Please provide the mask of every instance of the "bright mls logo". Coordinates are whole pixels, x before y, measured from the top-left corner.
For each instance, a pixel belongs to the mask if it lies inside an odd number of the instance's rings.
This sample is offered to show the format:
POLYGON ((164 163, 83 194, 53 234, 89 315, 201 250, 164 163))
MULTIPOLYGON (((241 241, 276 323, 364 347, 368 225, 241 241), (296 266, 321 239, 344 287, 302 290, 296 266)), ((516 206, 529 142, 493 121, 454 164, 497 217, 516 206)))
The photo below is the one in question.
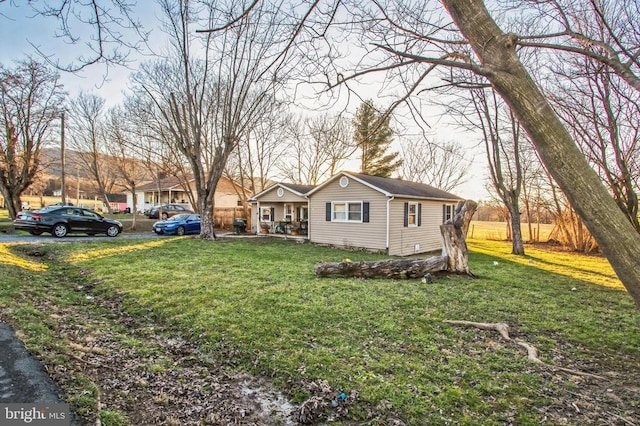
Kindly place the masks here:
POLYGON ((69 409, 69 404, 0 404, 0 426, 28 425, 65 426, 69 426, 70 422, 69 409))

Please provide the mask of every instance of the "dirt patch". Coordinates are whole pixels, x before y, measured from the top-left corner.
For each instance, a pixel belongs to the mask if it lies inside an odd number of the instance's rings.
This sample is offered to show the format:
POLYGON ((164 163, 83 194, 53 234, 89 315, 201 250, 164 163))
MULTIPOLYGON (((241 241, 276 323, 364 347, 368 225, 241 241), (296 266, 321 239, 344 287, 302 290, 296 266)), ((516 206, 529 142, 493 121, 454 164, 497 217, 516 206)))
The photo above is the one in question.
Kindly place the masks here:
MULTIPOLYGON (((76 376, 88 377, 95 386, 94 396, 99 402, 99 409, 123 412, 132 424, 198 425, 213 424, 290 425, 297 423, 292 419, 297 407, 292 404, 265 379, 227 373, 223 366, 215 364, 201 353, 197 345, 177 336, 170 337, 151 323, 144 323, 127 315, 116 302, 105 301, 87 294, 88 302, 103 305, 119 319, 117 324, 106 324, 81 312, 69 309, 62 310, 52 306, 43 306, 57 325, 57 333, 68 346, 69 362, 47 367, 51 375, 69 395, 71 400, 77 397, 78 387, 76 376)), ((95 424, 99 410, 83 407, 76 407, 85 421, 95 424)))

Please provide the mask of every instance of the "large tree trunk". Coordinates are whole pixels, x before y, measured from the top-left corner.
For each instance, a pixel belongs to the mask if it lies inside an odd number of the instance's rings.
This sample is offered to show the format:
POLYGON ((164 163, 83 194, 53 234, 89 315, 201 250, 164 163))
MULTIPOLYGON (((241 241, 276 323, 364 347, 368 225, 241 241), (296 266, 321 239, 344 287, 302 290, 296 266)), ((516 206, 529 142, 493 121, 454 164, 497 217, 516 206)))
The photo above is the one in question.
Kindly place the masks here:
POLYGON ((482 63, 473 67, 475 71, 485 76, 508 104, 528 133, 547 169, 551 173, 602 249, 619 277, 638 307, 640 307, 640 275, 637 270, 640 236, 624 214, 618 207, 598 176, 588 163, 538 87, 520 61, 516 53, 517 36, 513 34, 504 34, 490 16, 482 0, 443 0, 444 5, 482 63))
POLYGON ((452 219, 440 227, 443 238, 443 256, 436 256, 428 259, 412 260, 386 260, 369 262, 365 261, 355 262, 348 261, 340 262, 321 262, 316 265, 316 275, 324 277, 335 275, 346 277, 368 278, 381 277, 397 279, 420 278, 429 273, 444 271, 465 274, 473 277, 468 265, 468 253, 466 243, 466 234, 472 217, 478 204, 471 200, 458 202, 452 219))
POLYGON ((508 207, 510 216, 510 220, 512 235, 512 254, 519 255, 525 255, 524 243, 523 241, 521 223, 521 218, 520 213, 518 208, 517 199, 515 204, 510 204, 508 207))
POLYGON ((443 255, 447 255, 447 271, 473 276, 468 265, 468 252, 466 242, 466 236, 471 219, 477 208, 477 203, 471 200, 467 200, 458 202, 452 220, 440 226, 441 232, 443 239, 443 255))
POLYGON ((201 196, 199 193, 199 206, 201 218, 201 227, 200 238, 204 240, 216 240, 214 217, 214 209, 213 194, 209 194, 205 191, 201 196))
POLYGON ((20 211, 21 207, 20 194, 15 195, 15 194, 6 188, 2 187, 0 189, 4 198, 6 207, 8 211, 9 218, 13 220, 17 217, 17 213, 20 211))

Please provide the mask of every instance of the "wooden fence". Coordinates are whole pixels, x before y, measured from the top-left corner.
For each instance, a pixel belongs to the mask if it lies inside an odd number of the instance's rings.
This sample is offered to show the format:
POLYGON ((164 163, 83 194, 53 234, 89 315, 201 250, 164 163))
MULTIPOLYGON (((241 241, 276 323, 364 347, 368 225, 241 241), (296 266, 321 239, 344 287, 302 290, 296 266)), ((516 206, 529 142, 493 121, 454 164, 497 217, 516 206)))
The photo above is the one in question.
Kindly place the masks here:
POLYGON ((214 210, 214 221, 216 227, 228 230, 233 230, 233 222, 235 218, 243 218, 247 219, 247 231, 251 231, 251 218, 246 216, 244 211, 242 207, 230 208, 217 208, 217 206, 214 210))

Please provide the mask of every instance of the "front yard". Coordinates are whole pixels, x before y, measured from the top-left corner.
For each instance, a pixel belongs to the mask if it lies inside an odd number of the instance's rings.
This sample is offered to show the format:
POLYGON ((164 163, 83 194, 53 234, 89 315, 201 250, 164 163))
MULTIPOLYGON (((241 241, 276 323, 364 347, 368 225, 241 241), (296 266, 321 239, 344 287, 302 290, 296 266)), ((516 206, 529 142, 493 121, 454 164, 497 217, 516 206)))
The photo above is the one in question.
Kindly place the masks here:
POLYGON ((148 240, 115 240, 78 244, 0 246, 0 272, 6 279, 0 290, 0 318, 18 328, 28 347, 41 357, 83 417, 93 422, 99 412, 103 425, 158 423, 177 424, 224 424, 230 421, 248 424, 286 424, 288 411, 295 410, 294 420, 343 424, 478 424, 637 424, 640 413, 640 314, 603 258, 551 252, 529 247, 526 259, 511 256, 509 243, 470 240, 470 266, 478 278, 439 275, 433 284, 395 280, 319 279, 313 274, 316 261, 379 259, 383 257, 264 238, 241 239, 208 243, 195 238, 160 238, 148 240), (512 336, 536 346, 544 363, 600 376, 580 376, 529 362, 523 348, 494 332, 454 326, 443 320, 509 323, 512 336), (257 408, 256 402, 270 400, 268 412, 257 408))

